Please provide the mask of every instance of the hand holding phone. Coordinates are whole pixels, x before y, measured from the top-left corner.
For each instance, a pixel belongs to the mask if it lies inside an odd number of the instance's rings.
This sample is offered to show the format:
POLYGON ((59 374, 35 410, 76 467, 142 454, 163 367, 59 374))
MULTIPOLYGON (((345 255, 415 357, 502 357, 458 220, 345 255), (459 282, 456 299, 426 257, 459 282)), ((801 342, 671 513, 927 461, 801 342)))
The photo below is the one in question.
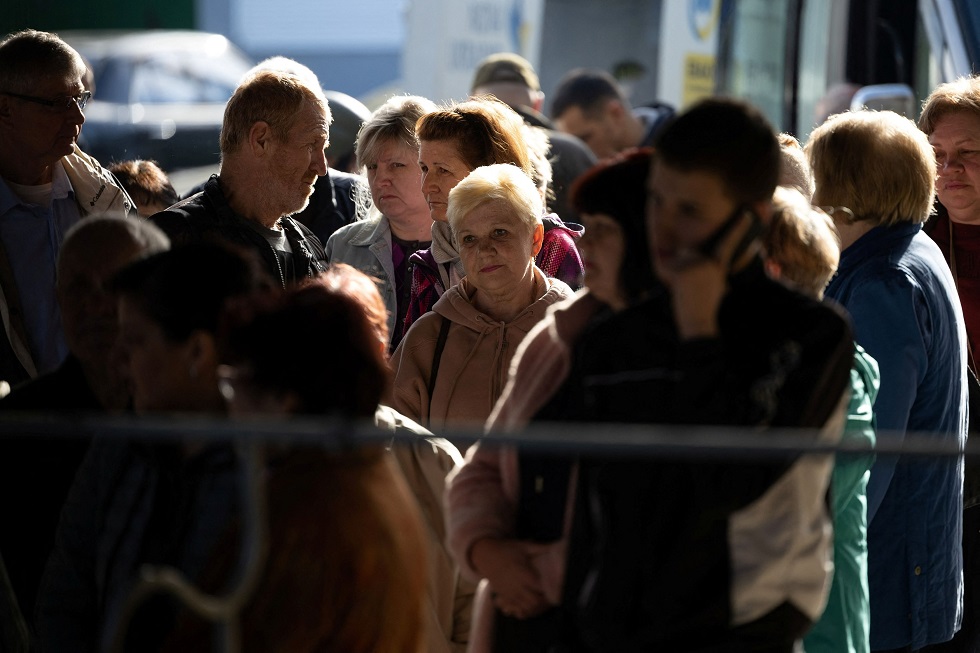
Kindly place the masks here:
POLYGON ((751 208, 741 204, 721 225, 698 245, 696 249, 701 256, 714 259, 724 264, 727 269, 731 270, 732 265, 739 260, 758 239, 762 233, 762 226, 761 219, 751 208), (730 249, 730 253, 726 253, 726 237, 734 230, 737 225, 746 219, 750 220, 750 224, 748 228, 730 249))
POLYGON ((676 324, 682 338, 714 337, 718 334, 717 312, 722 299, 727 291, 728 278, 749 251, 758 246, 763 227, 760 217, 749 207, 740 205, 710 234, 677 260, 675 271, 666 282, 671 289, 676 324))

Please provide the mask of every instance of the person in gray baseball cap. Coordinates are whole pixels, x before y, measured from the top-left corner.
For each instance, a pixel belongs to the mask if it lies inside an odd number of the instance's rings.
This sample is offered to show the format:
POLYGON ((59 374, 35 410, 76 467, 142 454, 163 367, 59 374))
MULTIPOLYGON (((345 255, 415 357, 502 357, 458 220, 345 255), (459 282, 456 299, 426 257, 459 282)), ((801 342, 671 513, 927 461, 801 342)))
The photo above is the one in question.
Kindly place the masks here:
POLYGON ((509 105, 530 125, 544 129, 550 141, 549 157, 553 168, 551 190, 554 196, 549 202, 549 207, 566 222, 576 222, 578 215, 569 202, 568 192, 573 182, 596 162, 595 157, 586 144, 576 137, 556 130, 550 120, 541 112, 545 97, 540 87, 539 79, 530 62, 515 53, 501 52, 486 57, 477 66, 471 86, 471 96, 492 95, 509 105))

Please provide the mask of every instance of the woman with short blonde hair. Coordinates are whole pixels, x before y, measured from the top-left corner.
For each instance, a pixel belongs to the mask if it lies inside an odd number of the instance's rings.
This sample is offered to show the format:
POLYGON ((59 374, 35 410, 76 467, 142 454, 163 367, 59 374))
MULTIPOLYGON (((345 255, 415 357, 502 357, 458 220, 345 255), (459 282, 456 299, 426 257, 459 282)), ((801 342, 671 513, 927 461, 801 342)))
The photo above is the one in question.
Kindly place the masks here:
POLYGON ((542 202, 537 189, 526 174, 515 166, 501 165, 492 165, 479 168, 468 176, 450 192, 450 204, 447 213, 448 221, 455 234, 464 216, 480 205, 492 201, 500 201, 507 205, 525 224, 532 231, 542 224, 541 213, 542 202))
POLYGON ((534 262, 542 246, 541 197, 532 179, 519 168, 507 163, 476 168, 450 191, 447 213, 465 276, 441 296, 431 311, 421 317, 409 330, 391 358, 395 373, 393 408, 433 430, 447 426, 482 427, 503 390, 511 360, 521 339, 544 317, 547 307, 570 296, 572 291, 564 282, 544 275, 534 262))
POLYGON ((834 219, 888 226, 903 223, 924 223, 932 212, 936 172, 935 156, 927 138, 916 127, 912 121, 893 112, 858 111, 834 115, 814 130, 805 148, 812 167, 816 185, 813 203, 823 206, 847 206, 854 217, 837 214, 834 219))
MULTIPOLYGON (((431 247, 415 254, 412 259, 414 267, 410 302, 404 325, 406 330, 422 315, 431 310, 438 299, 464 275, 463 265, 446 216, 450 191, 475 168, 497 164, 511 164, 545 186, 549 175, 542 151, 544 134, 530 129, 513 109, 492 97, 486 96, 450 105, 423 117, 415 127, 419 143, 419 161, 422 171, 422 188, 433 220, 431 247)), ((541 215, 544 231, 543 242, 536 257, 536 264, 546 276, 557 278, 574 288, 578 287, 583 269, 581 257, 575 245, 583 230, 580 225, 566 224, 555 214, 546 214, 542 204, 541 215)))

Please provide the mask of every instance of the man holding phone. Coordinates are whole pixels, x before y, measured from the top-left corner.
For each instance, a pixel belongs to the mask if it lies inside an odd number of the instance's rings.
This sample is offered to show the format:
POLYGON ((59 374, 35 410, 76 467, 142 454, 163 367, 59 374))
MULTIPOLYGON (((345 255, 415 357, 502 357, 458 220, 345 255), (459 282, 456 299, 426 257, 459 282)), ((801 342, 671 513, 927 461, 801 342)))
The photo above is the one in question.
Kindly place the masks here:
MULTIPOLYGON (((595 323, 576 347, 572 374, 562 396, 576 420, 732 427, 729 434, 755 444, 775 428, 805 427, 815 442, 835 443, 842 433, 853 347, 848 321, 842 313, 766 277, 760 241, 779 171, 779 148, 774 131, 758 110, 736 100, 710 99, 698 103, 668 124, 658 141, 648 189, 647 222, 654 268, 665 288, 642 303, 595 323)), ((787 653, 822 612, 830 575, 831 525, 825 499, 833 460, 826 456, 789 455, 778 458, 643 459, 591 456, 581 461, 564 596, 574 651, 663 650, 731 650, 787 653)))

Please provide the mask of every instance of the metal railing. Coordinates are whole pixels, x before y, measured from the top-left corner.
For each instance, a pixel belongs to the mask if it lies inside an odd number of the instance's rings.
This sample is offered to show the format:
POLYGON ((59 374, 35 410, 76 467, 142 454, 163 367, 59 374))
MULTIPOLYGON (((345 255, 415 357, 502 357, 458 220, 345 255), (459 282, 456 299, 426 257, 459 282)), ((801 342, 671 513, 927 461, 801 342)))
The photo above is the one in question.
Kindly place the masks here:
MULTIPOLYGON (((126 602, 109 651, 123 651, 128 620, 145 598, 160 592, 172 594, 197 615, 216 624, 221 649, 230 653, 240 649, 238 616, 260 579, 268 548, 267 511, 263 472, 262 444, 320 445, 328 448, 347 449, 363 445, 385 445, 395 440, 408 440, 419 436, 392 433, 369 422, 307 417, 238 419, 194 416, 147 417, 92 415, 58 416, 22 413, 0 415, 0 439, 13 436, 31 436, 136 439, 160 442, 233 443, 241 462, 239 473, 245 535, 233 588, 221 596, 207 595, 174 568, 143 566, 139 583, 126 602)), ((844 441, 832 445, 819 439, 817 430, 789 429, 737 429, 725 427, 624 424, 535 423, 519 433, 490 433, 484 437, 498 445, 516 445, 525 450, 572 456, 638 457, 741 461, 782 459, 804 455, 850 455, 956 457, 980 458, 980 442, 969 443, 964 450, 955 439, 928 434, 899 434, 879 432, 876 447, 844 441)), ((475 429, 450 429, 437 434, 459 445, 474 442, 484 434, 475 429)))

